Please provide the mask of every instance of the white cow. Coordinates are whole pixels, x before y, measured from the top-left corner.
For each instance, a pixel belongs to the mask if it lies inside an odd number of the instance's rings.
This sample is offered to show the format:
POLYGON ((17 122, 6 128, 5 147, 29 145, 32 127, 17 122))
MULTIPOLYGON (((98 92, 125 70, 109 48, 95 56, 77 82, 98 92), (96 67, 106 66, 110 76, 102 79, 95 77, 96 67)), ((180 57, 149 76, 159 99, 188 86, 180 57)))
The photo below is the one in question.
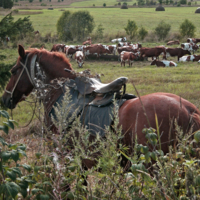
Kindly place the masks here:
POLYGON ((122 37, 124 38, 119 38, 111 40, 112 43, 121 42, 126 42, 126 40, 127 42, 126 37, 122 37))
POLYGON ((75 59, 78 64, 79 68, 82 68, 83 64, 85 63, 83 62, 84 56, 82 51, 77 51, 75 54, 75 59))
POLYGON ((181 62, 193 61, 195 59, 194 55, 190 55, 188 56, 183 56, 178 60, 181 62))

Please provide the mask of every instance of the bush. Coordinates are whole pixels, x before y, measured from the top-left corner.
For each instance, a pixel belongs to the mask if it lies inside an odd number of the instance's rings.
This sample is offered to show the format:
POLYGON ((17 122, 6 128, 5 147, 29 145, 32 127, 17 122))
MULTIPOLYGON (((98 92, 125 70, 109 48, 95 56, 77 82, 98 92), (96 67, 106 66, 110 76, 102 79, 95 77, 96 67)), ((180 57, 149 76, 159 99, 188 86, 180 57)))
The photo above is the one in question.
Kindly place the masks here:
POLYGON ((93 7, 95 7, 95 4, 93 4, 93 7))
POLYGON ((102 25, 103 24, 99 24, 96 31, 96 37, 102 39, 103 37, 103 33, 104 29, 102 25))
POLYGON ((103 6, 106 7, 106 3, 104 3, 103 6))
POLYGON ((127 35, 129 35, 132 40, 137 34, 137 29, 138 29, 137 25, 135 21, 128 20, 128 24, 127 25, 124 29, 125 29, 127 35))
POLYGON ((88 11, 79 11, 72 13, 68 11, 64 11, 66 12, 63 12, 57 23, 57 32, 60 39, 64 41, 67 41, 75 39, 80 40, 84 38, 93 31, 94 27, 94 19, 90 14, 88 11))
POLYGON ((41 6, 47 6, 47 4, 43 3, 41 3, 41 6))
POLYGON ((177 4, 177 7, 180 7, 181 5, 179 1, 177 4))
POLYGON ((188 6, 191 6, 191 2, 188 2, 188 6))
POLYGON ((186 5, 187 4, 187 0, 180 0, 180 4, 182 4, 186 5))
POLYGON ((147 36, 148 32, 144 27, 141 27, 138 32, 140 40, 141 39, 142 40, 147 36))
POLYGON ((119 1, 118 5, 120 6, 121 4, 119 1))
POLYGON ((186 20, 181 24, 179 29, 180 31, 180 33, 182 37, 186 36, 189 37, 194 37, 196 29, 195 25, 190 21, 188 19, 184 19, 186 20))
POLYGON ((166 23, 167 22, 161 21, 160 22, 156 28, 155 29, 155 34, 158 36, 159 40, 162 40, 166 38, 171 28, 171 25, 166 23))

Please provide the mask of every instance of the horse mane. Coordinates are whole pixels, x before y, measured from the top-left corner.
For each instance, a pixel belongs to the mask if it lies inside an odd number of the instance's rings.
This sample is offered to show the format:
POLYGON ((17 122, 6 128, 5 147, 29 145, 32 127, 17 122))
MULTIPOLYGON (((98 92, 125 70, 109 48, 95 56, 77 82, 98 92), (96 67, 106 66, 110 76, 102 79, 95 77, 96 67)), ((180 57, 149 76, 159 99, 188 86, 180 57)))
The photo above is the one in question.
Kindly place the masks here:
MULTIPOLYGON (((73 70, 73 67, 72 69, 71 64, 69 60, 65 55, 63 52, 51 52, 45 49, 30 48, 27 50, 25 50, 25 53, 32 53, 33 55, 44 56, 47 58, 45 59, 52 60, 52 63, 56 62, 56 65, 63 65, 64 62, 66 67, 67 65, 68 67, 68 69, 73 70)), ((18 61, 20 58, 19 56, 18 61)))

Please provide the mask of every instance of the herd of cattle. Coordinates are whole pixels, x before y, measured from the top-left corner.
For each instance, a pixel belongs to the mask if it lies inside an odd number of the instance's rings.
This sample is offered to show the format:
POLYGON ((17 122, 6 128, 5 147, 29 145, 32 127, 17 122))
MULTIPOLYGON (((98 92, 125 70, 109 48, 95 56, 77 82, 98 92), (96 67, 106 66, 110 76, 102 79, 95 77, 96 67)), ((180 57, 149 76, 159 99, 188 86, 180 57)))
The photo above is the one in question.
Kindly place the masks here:
MULTIPOLYGON (((158 46, 151 48, 144 47, 139 43, 133 44, 126 41, 126 37, 114 39, 110 42, 114 43, 118 43, 113 45, 93 44, 92 43, 90 38, 81 45, 73 45, 57 44, 53 45, 51 51, 57 51, 65 53, 67 57, 71 57, 72 58, 75 53, 75 59, 77 62, 79 67, 83 66, 84 62, 83 60, 88 58, 89 55, 95 55, 99 58, 100 55, 109 54, 114 54, 118 53, 121 64, 125 66, 125 62, 128 62, 130 67, 135 60, 142 60, 145 58, 151 57, 153 61, 152 61, 151 65, 155 65, 159 67, 162 66, 162 67, 173 66, 178 66, 175 62, 166 60, 169 57, 173 57, 177 55, 178 61, 198 61, 200 64, 200 55, 194 55, 194 52, 198 50, 199 48, 198 42, 200 42, 200 39, 192 38, 188 38, 186 43, 182 43, 180 47, 174 48, 170 48, 163 46, 158 46), (162 55, 163 60, 159 62, 159 56, 162 55), (190 55, 192 51, 193 55, 190 55), (190 56, 184 56, 188 54, 190 56)), ((166 45, 173 45, 175 44, 180 45, 180 43, 177 39, 176 41, 169 41, 166 45)))

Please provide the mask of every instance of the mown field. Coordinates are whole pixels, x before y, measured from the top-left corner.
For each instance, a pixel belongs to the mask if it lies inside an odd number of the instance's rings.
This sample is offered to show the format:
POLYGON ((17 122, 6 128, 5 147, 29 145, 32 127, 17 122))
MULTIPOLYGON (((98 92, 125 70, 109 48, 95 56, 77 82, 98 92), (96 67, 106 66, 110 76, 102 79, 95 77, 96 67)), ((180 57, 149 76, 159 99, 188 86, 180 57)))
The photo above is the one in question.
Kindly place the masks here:
MULTIPOLYGON (((124 27, 126 26, 128 19, 133 20, 137 23, 138 27, 144 26, 148 31, 153 31, 159 22, 163 20, 171 25, 171 33, 178 32, 179 27, 182 22, 186 19, 190 20, 196 25, 197 31, 197 36, 200 31, 200 27, 198 25, 200 22, 200 15, 194 13, 196 9, 195 7, 166 7, 165 12, 156 12, 154 8, 131 8, 123 10, 119 8, 64 8, 62 9, 69 10, 73 12, 80 10, 88 10, 93 17, 96 25, 102 24, 103 26, 105 35, 115 34, 118 32, 124 32, 124 27)), ((33 23, 34 29, 40 31, 42 35, 49 33, 56 34, 56 24, 58 20, 62 13, 61 9, 56 9, 52 10, 43 9, 41 14, 30 14, 33 12, 38 12, 38 10, 27 10, 27 13, 22 15, 18 14, 14 15, 15 19, 21 18, 27 15, 30 15, 30 18, 33 23)), ((3 16, 0 16, 1 20, 3 16)), ((24 13, 26 10, 23 10, 24 13)))

